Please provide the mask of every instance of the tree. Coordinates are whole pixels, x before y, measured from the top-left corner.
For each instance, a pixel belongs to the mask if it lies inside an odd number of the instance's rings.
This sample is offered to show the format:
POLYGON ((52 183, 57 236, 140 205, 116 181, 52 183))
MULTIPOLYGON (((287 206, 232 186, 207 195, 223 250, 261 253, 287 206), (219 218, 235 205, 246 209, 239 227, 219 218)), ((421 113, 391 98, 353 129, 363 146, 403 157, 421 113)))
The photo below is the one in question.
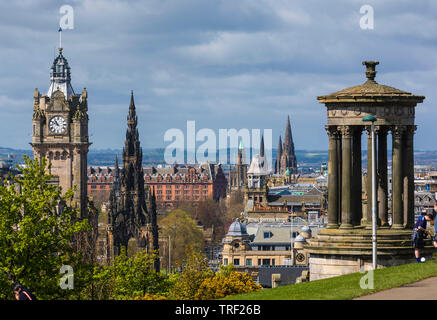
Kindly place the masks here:
POLYGON ((119 255, 115 258, 113 263, 109 266, 99 266, 95 268, 93 283, 94 288, 93 293, 93 299, 114 299, 118 300, 137 299, 142 299, 139 297, 162 297, 167 295, 169 290, 173 283, 166 275, 156 272, 153 267, 156 254, 149 254, 144 250, 137 253, 133 257, 128 257, 124 247, 119 255))
POLYGON ((39 299, 52 299, 67 298, 79 294, 83 284, 75 276, 74 289, 61 290, 60 285, 60 279, 65 275, 60 273, 60 269, 64 264, 72 267, 75 275, 83 275, 79 279, 85 279, 86 267, 82 262, 82 254, 74 250, 72 244, 75 235, 88 231, 90 227, 86 219, 81 221, 77 220, 78 214, 74 207, 70 205, 73 194, 73 190, 67 190, 63 195, 60 187, 49 183, 53 176, 46 173, 50 167, 46 162, 45 158, 41 158, 41 163, 37 160, 32 161, 29 157, 24 156, 25 166, 21 175, 13 176, 10 184, 6 181, 0 185, 0 299, 12 299, 12 285, 7 276, 19 282, 34 292, 39 299))
POLYGON ((235 220, 235 219, 240 217, 241 213, 242 212, 243 212, 245 208, 244 195, 242 191, 240 190, 236 190, 230 194, 229 204, 228 204, 226 212, 226 219, 228 223, 230 223, 235 220))
POLYGON ((208 261, 204 255, 198 250, 191 246, 186 248, 186 263, 180 276, 178 280, 174 285, 170 292, 169 297, 170 299, 183 300, 191 300, 196 299, 196 294, 200 286, 204 280, 212 276, 213 272, 208 266, 208 261))
POLYGON ((186 212, 190 214, 191 218, 200 223, 204 229, 213 229, 212 240, 214 242, 221 241, 225 234, 226 216, 226 208, 220 201, 216 201, 212 199, 205 199, 207 200, 198 201, 195 206, 192 202, 184 201, 180 201, 176 204, 176 208, 186 212))
POLYGON ((224 227, 226 223, 226 211, 224 207, 220 205, 220 203, 211 199, 201 201, 195 209, 193 214, 196 219, 200 222, 205 229, 210 228, 214 229, 213 237, 212 241, 221 241, 221 240, 225 233, 224 227))
MULTIPOLYGON (((168 240, 170 235, 171 261, 172 265, 182 266, 185 258, 185 249, 190 246, 200 250, 204 243, 204 239, 202 231, 188 213, 179 209, 173 211, 166 217, 161 220, 159 224, 162 232, 161 237, 168 240)), ((168 266, 168 254, 162 256, 163 264, 168 266)))

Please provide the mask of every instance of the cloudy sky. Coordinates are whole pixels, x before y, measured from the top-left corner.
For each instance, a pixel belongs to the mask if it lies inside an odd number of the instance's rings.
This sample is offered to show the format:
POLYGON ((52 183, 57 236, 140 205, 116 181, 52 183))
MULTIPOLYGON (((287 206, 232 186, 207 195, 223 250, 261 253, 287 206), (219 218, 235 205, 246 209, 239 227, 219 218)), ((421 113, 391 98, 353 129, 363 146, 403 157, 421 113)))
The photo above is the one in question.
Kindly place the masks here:
POLYGON ((45 95, 49 85, 49 73, 57 44, 61 5, 69 4, 74 10, 74 29, 62 32, 64 53, 71 67, 73 88, 79 94, 85 86, 89 93, 90 139, 95 149, 122 148, 124 142, 130 91, 134 91, 139 120, 140 139, 142 147, 165 147, 164 134, 170 128, 186 129, 187 120, 196 120, 196 129, 211 128, 218 133, 218 129, 273 129, 273 147, 277 146, 278 135, 284 132, 287 114, 291 119, 294 140, 296 149, 327 149, 327 137, 324 128, 326 120, 325 108, 315 97, 365 82, 363 60, 379 60, 377 82, 425 96, 425 102, 417 107, 416 118, 418 128, 415 141, 417 150, 436 150, 437 83, 437 0, 410 1, 400 0, 373 1, 369 0, 301 1, 283 0, 84 0, 54 1, 19 0, 0 2, 0 147, 30 148, 33 92, 36 87, 45 95), (370 4, 374 10, 374 30, 360 29, 360 7, 370 4))

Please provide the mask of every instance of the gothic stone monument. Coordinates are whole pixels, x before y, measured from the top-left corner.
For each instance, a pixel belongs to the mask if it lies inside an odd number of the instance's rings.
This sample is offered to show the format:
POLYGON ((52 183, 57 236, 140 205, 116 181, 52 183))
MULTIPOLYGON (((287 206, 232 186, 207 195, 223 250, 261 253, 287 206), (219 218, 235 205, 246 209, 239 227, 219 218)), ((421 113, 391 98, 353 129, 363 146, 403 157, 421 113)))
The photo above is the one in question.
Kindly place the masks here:
MULTIPOLYGON (((372 265, 372 201, 377 201, 378 218, 377 243, 378 267, 383 267, 408 263, 415 261, 410 239, 414 220, 414 168, 413 137, 416 127, 414 123, 416 103, 422 103, 425 97, 416 95, 377 83, 375 79, 377 61, 365 61, 367 81, 361 85, 355 86, 317 98, 320 103, 326 104, 328 124, 326 128, 329 138, 328 195, 328 226, 314 238, 309 240, 307 247, 310 254, 310 280, 314 280, 371 269, 372 265), (392 138, 392 222, 389 226, 388 214, 387 171, 387 138, 390 131, 392 138), (367 206, 362 205, 362 182, 361 135, 363 131, 367 131, 367 206), (375 137, 377 138, 376 163, 372 164, 370 125, 366 125, 362 120, 365 115, 372 115, 376 117, 375 128, 375 137), (372 199, 371 184, 372 165, 377 166, 377 199, 372 199)), ((423 251, 425 256, 432 255, 432 247, 427 245, 423 251)))

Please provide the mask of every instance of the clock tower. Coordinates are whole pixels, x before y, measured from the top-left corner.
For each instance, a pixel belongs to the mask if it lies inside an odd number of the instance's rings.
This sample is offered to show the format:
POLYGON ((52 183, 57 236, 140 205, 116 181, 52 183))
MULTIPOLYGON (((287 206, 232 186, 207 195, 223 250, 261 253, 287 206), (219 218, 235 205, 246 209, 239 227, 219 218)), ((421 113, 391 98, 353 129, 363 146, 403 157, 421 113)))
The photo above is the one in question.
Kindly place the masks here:
POLYGON ((86 88, 79 94, 75 94, 71 84, 70 68, 61 48, 59 48, 59 53, 52 64, 50 75, 50 86, 46 95, 41 95, 37 88, 34 92, 32 147, 35 159, 46 158, 51 165, 50 172, 53 176, 53 182, 61 186, 64 192, 70 188, 76 188, 72 202, 80 211, 80 218, 88 217, 87 208, 88 203, 87 190, 87 155, 90 144, 88 134, 87 95, 86 88))

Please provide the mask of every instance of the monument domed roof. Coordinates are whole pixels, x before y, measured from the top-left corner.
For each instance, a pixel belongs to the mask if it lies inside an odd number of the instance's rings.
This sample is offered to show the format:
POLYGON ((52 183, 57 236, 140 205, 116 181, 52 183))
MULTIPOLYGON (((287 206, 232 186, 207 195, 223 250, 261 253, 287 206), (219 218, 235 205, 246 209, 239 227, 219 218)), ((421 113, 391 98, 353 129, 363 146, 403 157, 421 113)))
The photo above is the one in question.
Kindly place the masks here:
POLYGON ((377 83, 374 79, 376 75, 375 66, 380 63, 377 61, 364 61, 362 65, 366 65, 366 76, 368 80, 364 83, 359 85, 349 87, 336 92, 331 93, 327 95, 317 97, 318 100, 323 103, 332 102, 338 102, 346 100, 352 101, 373 99, 384 100, 414 100, 412 101, 422 102, 425 97, 424 96, 420 96, 385 85, 377 83))
POLYGON ((366 82, 360 85, 350 87, 330 94, 334 96, 351 95, 367 95, 365 94, 374 95, 410 95, 412 94, 407 92, 385 85, 379 84, 373 80, 367 80, 366 82))

